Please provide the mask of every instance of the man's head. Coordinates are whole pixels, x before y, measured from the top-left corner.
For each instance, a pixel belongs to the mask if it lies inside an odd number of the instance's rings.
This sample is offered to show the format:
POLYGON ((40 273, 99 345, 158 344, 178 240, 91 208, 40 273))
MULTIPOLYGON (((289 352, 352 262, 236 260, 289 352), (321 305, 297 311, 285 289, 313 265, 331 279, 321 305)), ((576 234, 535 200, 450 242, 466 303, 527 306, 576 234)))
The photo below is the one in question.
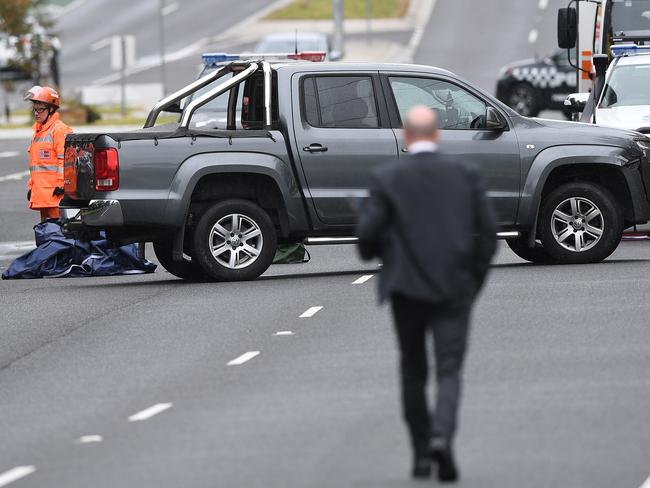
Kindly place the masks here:
POLYGON ((439 134, 436 112, 431 108, 424 106, 415 106, 407 112, 404 122, 404 133, 405 141, 407 146, 419 141, 437 142, 439 134))
POLYGON ((59 108, 60 100, 58 92, 54 89, 50 87, 46 87, 34 86, 26 93, 24 99, 32 102, 32 109, 36 121, 40 123, 45 123, 51 114, 53 114, 59 108))

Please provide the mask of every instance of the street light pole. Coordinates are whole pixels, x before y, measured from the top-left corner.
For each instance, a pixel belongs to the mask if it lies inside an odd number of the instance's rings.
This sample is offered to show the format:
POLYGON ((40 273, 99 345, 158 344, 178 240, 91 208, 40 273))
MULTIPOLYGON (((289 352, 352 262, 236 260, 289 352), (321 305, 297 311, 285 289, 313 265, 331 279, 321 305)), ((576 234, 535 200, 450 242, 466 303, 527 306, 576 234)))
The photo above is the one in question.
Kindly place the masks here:
POLYGON ((166 96, 167 91, 166 88, 166 78, 165 55, 165 44, 164 21, 164 15, 163 10, 165 5, 165 0, 159 0, 159 16, 160 54, 161 78, 163 97, 166 96))
POLYGON ((343 20, 344 16, 343 11, 343 0, 333 0, 334 33, 334 37, 333 41, 334 45, 334 49, 342 55, 344 52, 344 43, 343 20))

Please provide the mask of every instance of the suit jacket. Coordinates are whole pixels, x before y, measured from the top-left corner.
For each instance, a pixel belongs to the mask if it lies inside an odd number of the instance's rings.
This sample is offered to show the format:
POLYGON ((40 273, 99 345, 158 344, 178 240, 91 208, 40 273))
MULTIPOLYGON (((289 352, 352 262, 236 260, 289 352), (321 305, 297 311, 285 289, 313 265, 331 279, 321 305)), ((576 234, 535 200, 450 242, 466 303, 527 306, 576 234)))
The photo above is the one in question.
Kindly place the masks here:
POLYGON ((395 294, 435 304, 472 299, 481 287, 487 274, 490 261, 496 249, 496 221, 490 204, 486 197, 483 180, 478 171, 457 158, 439 153, 421 153, 406 157, 405 161, 380 167, 370 175, 370 196, 360 209, 357 231, 360 253, 363 259, 378 257, 383 261, 379 287, 381 300, 395 294))

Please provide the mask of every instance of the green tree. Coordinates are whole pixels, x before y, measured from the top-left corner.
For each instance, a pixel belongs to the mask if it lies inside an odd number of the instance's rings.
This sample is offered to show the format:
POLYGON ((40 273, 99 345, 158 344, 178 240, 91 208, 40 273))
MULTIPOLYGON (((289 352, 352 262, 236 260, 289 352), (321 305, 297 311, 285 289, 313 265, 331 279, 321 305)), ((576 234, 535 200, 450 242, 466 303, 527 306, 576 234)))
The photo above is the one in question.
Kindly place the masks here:
POLYGON ((40 15, 40 8, 46 0, 0 0, 0 42, 6 43, 8 47, 15 49, 15 57, 9 61, 10 66, 17 71, 26 73, 37 82, 40 81, 42 61, 50 56, 51 52, 50 37, 45 33, 50 24, 40 15))

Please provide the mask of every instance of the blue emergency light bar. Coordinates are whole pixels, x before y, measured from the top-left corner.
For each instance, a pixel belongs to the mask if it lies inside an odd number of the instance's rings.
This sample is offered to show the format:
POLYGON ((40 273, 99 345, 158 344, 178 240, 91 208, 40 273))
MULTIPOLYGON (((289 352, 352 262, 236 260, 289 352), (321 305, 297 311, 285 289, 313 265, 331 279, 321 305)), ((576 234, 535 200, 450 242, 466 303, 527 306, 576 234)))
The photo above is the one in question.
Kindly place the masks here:
POLYGON ((316 62, 324 61, 326 54, 324 51, 307 51, 296 53, 263 53, 241 54, 215 53, 204 53, 202 56, 203 63, 206 65, 213 65, 235 61, 278 60, 302 60, 316 62))
POLYGON ((650 45, 643 45, 643 46, 635 44, 620 44, 611 46, 611 52, 614 57, 620 57, 632 55, 643 54, 650 54, 650 45))

